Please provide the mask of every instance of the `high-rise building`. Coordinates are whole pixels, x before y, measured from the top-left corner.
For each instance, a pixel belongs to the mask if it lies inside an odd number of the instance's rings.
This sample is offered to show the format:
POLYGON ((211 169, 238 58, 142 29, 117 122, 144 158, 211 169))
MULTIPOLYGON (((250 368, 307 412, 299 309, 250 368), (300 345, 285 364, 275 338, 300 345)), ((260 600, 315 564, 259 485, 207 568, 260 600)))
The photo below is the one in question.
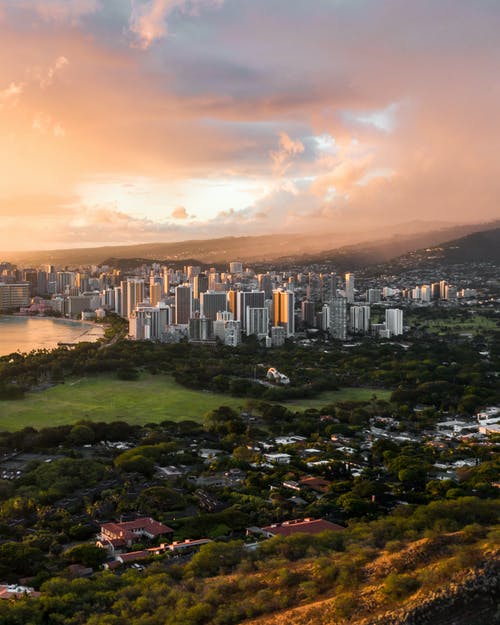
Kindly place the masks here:
POLYGON ((133 312, 129 320, 129 335, 136 340, 155 340, 159 341, 163 340, 168 325, 170 321, 170 308, 161 303, 156 306, 137 306, 133 312))
POLYGON ((29 283, 30 287, 30 296, 34 296, 39 294, 38 289, 38 272, 33 269, 25 269, 23 272, 23 282, 29 283))
POLYGON ((162 276, 163 282, 163 293, 167 296, 169 295, 170 291, 170 273, 167 267, 164 267, 162 276))
POLYGON ((389 336, 398 335, 403 335, 403 310, 399 309, 386 309, 385 314, 385 324, 387 332, 389 336))
POLYGON ((301 304, 302 320, 304 324, 308 327, 314 327, 316 319, 315 318, 315 306, 314 302, 304 300, 301 304))
POLYGON ((267 307, 257 308, 248 307, 246 310, 246 321, 245 325, 246 329, 245 331, 247 336, 256 335, 259 340, 267 336, 269 331, 269 311, 267 307))
POLYGON ((377 288, 370 288, 367 292, 367 298, 366 298, 368 303, 371 304, 379 303, 381 300, 381 289, 377 288))
POLYGON ((320 312, 316 313, 316 327, 323 331, 330 331, 330 324, 331 308, 329 304, 324 304, 320 312))
POLYGON ((201 315, 214 321, 217 317, 217 313, 227 311, 227 298, 225 292, 218 292, 209 291, 201 293, 201 315))
POLYGON ((360 333, 361 334, 368 333, 370 329, 370 306, 351 306, 350 311, 350 327, 352 332, 356 334, 360 333))
POLYGON ((186 266, 185 269, 185 273, 188 281, 192 283, 193 280, 195 276, 200 274, 201 272, 201 267, 199 266, 186 266))
POLYGON ((264 291, 266 299, 271 299, 272 295, 273 287, 272 278, 270 274, 266 273, 267 274, 258 274, 257 278, 258 280, 258 286, 259 290, 264 291))
POLYGON ((234 262, 230 262, 229 268, 229 272, 232 274, 242 274, 243 272, 243 266, 241 262, 237 261, 232 261, 234 262))
POLYGON ((12 284, 0 283, 0 310, 7 311, 17 309, 22 306, 28 306, 30 302, 30 285, 27 283, 12 284))
POLYGON ((330 333, 333 338, 344 341, 346 338, 347 314, 347 299, 343 297, 332 298, 330 305, 330 333))
POLYGON ((127 280, 127 287, 125 307, 125 317, 129 318, 136 307, 138 305, 144 302, 144 280, 140 279, 136 279, 132 278, 127 280))
POLYGON ((188 285, 180 285, 175 288, 175 323, 178 325, 187 325, 192 314, 193 308, 192 288, 188 285))
POLYGON ((57 293, 64 293, 71 288, 75 286, 75 276, 74 272, 64 271, 59 271, 56 273, 56 277, 57 293))
POLYGON ((345 273, 345 296, 348 303, 354 303, 354 297, 355 279, 354 274, 350 273, 345 273))
POLYGON ((206 274, 202 273, 197 275, 193 277, 193 297, 196 299, 201 299, 201 294, 208 291, 209 283, 209 278, 206 274))
POLYGON ((285 344, 286 335, 286 331, 284 327, 280 326, 273 326, 271 329, 271 345, 274 347, 279 347, 285 344))
POLYGON ((440 283, 438 282, 431 284, 432 299, 435 300, 440 298, 440 283))
POLYGON ((234 290, 230 290, 226 292, 227 300, 227 306, 229 311, 233 314, 234 318, 238 317, 237 316, 237 294, 238 292, 234 290))
POLYGON ((244 333, 246 330, 246 310, 248 307, 257 308, 263 308, 265 301, 265 295, 264 291, 238 291, 236 299, 237 303, 235 316, 236 320, 240 321, 242 330, 244 333))
POLYGON ((422 285, 421 288, 421 300, 424 302, 429 302, 431 301, 432 293, 431 286, 429 285, 422 285))
POLYGON ((150 305, 154 307, 161 301, 162 295, 162 284, 158 282, 151 282, 149 289, 150 293, 149 295, 150 305))
POLYGON ((188 338, 190 342, 214 342, 215 339, 213 327, 214 321, 205 317, 198 317, 194 318, 190 318, 188 328, 188 338))
POLYGON ((273 293, 273 326, 280 326, 285 328, 285 332, 287 337, 293 336, 295 332, 294 308, 295 304, 295 297, 292 291, 275 290, 273 293))
POLYGON ((449 288, 448 284, 445 280, 441 280, 439 283, 439 298, 442 300, 447 300, 449 297, 449 288))
POLYGON ((337 296, 337 276, 333 273, 329 273, 331 274, 324 275, 322 280, 323 284, 322 291, 322 301, 329 302, 333 298, 337 296))

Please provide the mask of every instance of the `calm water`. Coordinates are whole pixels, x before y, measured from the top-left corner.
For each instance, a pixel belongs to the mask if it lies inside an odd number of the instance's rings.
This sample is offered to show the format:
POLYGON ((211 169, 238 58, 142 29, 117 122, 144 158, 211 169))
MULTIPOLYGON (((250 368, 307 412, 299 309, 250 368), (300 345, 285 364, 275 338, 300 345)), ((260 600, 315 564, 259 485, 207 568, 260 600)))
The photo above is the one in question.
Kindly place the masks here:
POLYGON ((28 352, 34 349, 46 348, 50 349, 57 347, 58 342, 94 341, 102 336, 102 329, 88 323, 47 318, 14 317, 8 316, 0 316, 0 356, 18 351, 23 352, 28 352))

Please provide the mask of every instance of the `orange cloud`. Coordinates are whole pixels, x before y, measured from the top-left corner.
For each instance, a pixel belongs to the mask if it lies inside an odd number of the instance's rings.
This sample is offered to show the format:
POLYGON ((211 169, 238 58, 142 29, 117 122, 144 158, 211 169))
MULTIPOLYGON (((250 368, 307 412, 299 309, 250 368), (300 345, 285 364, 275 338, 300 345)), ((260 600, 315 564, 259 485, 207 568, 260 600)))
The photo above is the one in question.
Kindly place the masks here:
POLYGON ((174 209, 171 214, 172 218, 177 219, 184 220, 188 218, 188 214, 186 208, 182 206, 179 206, 174 209))

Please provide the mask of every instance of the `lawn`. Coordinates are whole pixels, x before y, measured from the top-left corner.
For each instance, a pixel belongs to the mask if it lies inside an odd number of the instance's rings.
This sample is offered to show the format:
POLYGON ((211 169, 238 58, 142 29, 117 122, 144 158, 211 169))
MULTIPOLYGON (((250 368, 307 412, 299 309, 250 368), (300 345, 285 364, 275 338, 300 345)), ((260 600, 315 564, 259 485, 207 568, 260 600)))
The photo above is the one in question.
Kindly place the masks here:
MULTIPOLYGON (((71 380, 43 391, 28 393, 24 400, 0 402, 0 429, 13 431, 28 426, 39 428, 48 426, 74 423, 82 418, 100 421, 124 420, 130 423, 139 424, 169 420, 180 421, 186 419, 201 421, 205 413, 222 405, 228 405, 236 409, 245 406, 245 399, 204 391, 191 390, 177 384, 170 376, 143 374, 137 381, 122 381, 110 375, 71 380)), ((332 402, 348 399, 369 400, 374 393, 381 399, 388 398, 391 392, 361 388, 322 393, 315 399, 297 400, 287 405, 291 409, 303 410, 308 407, 321 407, 332 402)))
POLYGON ((329 404, 341 401, 369 401, 374 395, 377 399, 389 401, 392 391, 383 389, 365 388, 360 387, 358 388, 344 388, 337 391, 327 391, 320 394, 313 399, 293 400, 293 404, 286 404, 288 408, 292 409, 303 410, 306 408, 321 408, 329 404))
POLYGON ((166 419, 178 421, 188 419, 200 421, 206 412, 223 404, 237 408, 243 405, 245 400, 214 393, 186 389, 167 376, 143 374, 138 381, 121 381, 110 375, 72 380, 44 391, 28 393, 24 400, 0 402, 0 429, 15 430, 26 426, 41 427, 72 423, 81 419, 100 421, 124 420, 130 423, 143 424, 150 422, 159 422, 166 419))
POLYGON ((492 319, 481 315, 459 316, 450 316, 446 318, 438 319, 430 319, 426 320, 416 318, 409 314, 407 321, 411 328, 418 324, 423 327, 429 332, 445 335, 448 332, 465 332, 474 334, 481 333, 487 333, 498 329, 499 325, 498 320, 492 319))

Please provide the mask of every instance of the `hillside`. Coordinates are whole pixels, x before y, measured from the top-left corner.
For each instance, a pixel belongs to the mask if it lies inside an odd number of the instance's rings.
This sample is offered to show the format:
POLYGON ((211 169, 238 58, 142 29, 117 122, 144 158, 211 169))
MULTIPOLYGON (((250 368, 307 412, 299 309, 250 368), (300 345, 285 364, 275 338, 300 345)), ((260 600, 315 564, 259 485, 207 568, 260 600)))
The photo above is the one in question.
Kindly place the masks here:
POLYGON ((462 238, 446 243, 442 245, 442 261, 447 263, 472 262, 488 262, 500 264, 500 227, 494 229, 473 233, 462 238))
POLYGON ((390 229, 375 229, 371 232, 343 232, 339 230, 325 233, 279 234, 170 242, 159 242, 143 244, 11 253, 5 253, 1 259, 27 266, 49 263, 59 266, 73 266, 89 264, 103 264, 112 260, 128 260, 133 264, 152 260, 184 263, 225 264, 232 260, 267 262, 279 260, 283 262, 330 262, 353 269, 371 264, 383 262, 413 250, 434 245, 476 232, 500 227, 498 222, 443 227, 431 222, 412 222, 405 224, 397 224, 390 229))

